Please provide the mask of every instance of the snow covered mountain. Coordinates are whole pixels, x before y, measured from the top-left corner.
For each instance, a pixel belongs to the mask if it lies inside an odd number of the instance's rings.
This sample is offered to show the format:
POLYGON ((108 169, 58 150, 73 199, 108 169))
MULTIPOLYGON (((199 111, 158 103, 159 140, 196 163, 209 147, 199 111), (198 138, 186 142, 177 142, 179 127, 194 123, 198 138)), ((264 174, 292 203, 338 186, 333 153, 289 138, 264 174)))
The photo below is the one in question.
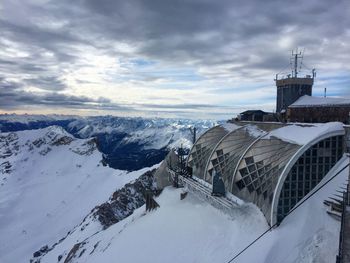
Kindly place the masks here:
POLYGON ((9 263, 28 262, 35 251, 46 245, 52 245, 64 236, 77 225, 81 223, 85 216, 96 206, 105 202, 113 192, 143 174, 147 169, 129 173, 125 171, 111 169, 102 165, 102 155, 97 149, 94 139, 77 139, 57 125, 42 129, 7 133, 0 133, 0 262, 9 263))
POLYGON ((41 115, 27 115, 5 114, 0 116, 0 131, 5 132, 44 128, 53 125, 57 125, 62 127, 67 131, 76 137, 84 139, 94 137, 98 138, 98 145, 99 149, 104 155, 105 162, 110 166, 117 169, 126 170, 137 170, 142 168, 151 166, 162 161, 171 148, 181 146, 186 148, 190 148, 193 140, 193 136, 190 130, 191 127, 196 127, 198 136, 206 130, 216 124, 216 122, 199 120, 163 119, 128 118, 108 116, 86 117, 51 115, 47 116, 41 115))
MULTIPOLYGON (((153 171, 156 166, 132 172, 111 169, 103 165, 102 156, 97 148, 95 139, 77 139, 60 126, 53 126, 42 129, 5 133, 0 133, 0 262, 8 263, 27 262, 39 263, 122 262, 227 262, 243 248, 268 228, 266 220, 259 209, 251 204, 243 202, 228 215, 190 193, 184 200, 180 200, 181 190, 170 187, 164 189, 156 199, 160 207, 150 212, 145 212, 143 192, 154 189, 153 171)), ((346 181, 349 170, 345 169, 333 180, 287 217, 279 226, 268 233, 233 262, 266 262, 270 263, 319 262, 323 263, 334 262, 337 250, 340 223, 327 214, 323 201, 336 192, 346 181)), ((343 157, 321 183, 327 180, 349 162, 349 157, 343 157)))

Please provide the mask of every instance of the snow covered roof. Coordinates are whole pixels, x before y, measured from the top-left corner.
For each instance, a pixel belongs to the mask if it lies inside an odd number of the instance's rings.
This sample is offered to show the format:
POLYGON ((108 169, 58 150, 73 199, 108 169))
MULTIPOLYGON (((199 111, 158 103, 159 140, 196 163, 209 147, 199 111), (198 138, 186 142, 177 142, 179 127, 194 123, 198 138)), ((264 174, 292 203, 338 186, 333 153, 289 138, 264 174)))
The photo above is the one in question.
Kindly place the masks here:
POLYGON ((240 127, 240 126, 237 125, 232 123, 226 123, 219 125, 222 127, 229 132, 230 132, 240 127))
POLYGON ((284 141, 300 145, 304 145, 312 141, 312 140, 330 132, 337 131, 344 131, 343 124, 339 122, 328 122, 330 123, 316 124, 293 124, 289 125, 273 130, 263 137, 263 139, 270 139, 274 137, 278 138, 284 141))
POLYGON ((332 122, 321 124, 274 124, 265 125, 238 123, 244 125, 228 131, 220 125, 210 129, 199 138, 193 146, 187 160, 187 165, 192 168, 193 176, 211 184, 215 176, 219 176, 224 183, 226 191, 232 193, 243 200, 252 202, 259 206, 271 225, 277 221, 277 208, 272 205, 277 202, 285 180, 291 170, 305 152, 317 149, 314 153, 316 158, 319 153, 323 161, 323 152, 328 152, 337 149, 337 153, 332 156, 332 162, 341 157, 344 131, 343 124, 339 122, 332 122))
POLYGON ((350 105, 350 99, 348 98, 339 98, 321 97, 317 97, 305 95, 299 98, 299 99, 289 106, 290 107, 311 107, 330 106, 350 105))

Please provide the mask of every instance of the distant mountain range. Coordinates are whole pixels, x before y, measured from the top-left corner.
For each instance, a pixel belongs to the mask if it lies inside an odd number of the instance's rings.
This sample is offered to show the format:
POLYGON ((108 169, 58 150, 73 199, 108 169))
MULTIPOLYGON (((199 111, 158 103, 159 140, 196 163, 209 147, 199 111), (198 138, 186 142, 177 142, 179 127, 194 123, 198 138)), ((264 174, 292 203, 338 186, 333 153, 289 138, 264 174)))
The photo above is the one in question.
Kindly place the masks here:
POLYGON ((169 119, 130 118, 109 116, 82 117, 76 116, 54 115, 28 115, 4 114, 0 116, 0 132, 6 132, 38 129, 56 125, 62 127, 71 134, 78 138, 84 139, 96 137, 99 150, 103 153, 104 162, 113 168, 124 170, 132 171, 151 166, 162 161, 171 148, 182 146, 189 149, 193 142, 193 135, 189 129, 195 127, 197 131, 197 137, 207 129, 217 124, 215 121, 203 120, 169 119))

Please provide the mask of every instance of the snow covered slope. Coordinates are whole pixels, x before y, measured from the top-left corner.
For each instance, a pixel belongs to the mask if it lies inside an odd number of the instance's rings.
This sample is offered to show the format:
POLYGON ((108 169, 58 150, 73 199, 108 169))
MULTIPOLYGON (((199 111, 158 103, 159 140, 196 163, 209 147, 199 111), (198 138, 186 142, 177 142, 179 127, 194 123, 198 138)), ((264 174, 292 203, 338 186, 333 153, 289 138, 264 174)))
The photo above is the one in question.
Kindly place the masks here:
MULTIPOLYGON (((77 228, 63 241, 41 259, 42 263, 54 262, 59 258, 73 263, 92 262, 153 262, 227 262, 242 249, 268 228, 266 221, 261 212, 253 205, 243 204, 235 209, 232 218, 190 194, 182 201, 179 197, 181 191, 168 186, 156 200, 160 206, 157 210, 146 213, 144 207, 139 208, 129 217, 102 231, 99 223, 87 217, 84 230, 77 228)), ((339 222, 328 215, 322 201, 333 194, 346 180, 349 169, 345 169, 335 180, 322 189, 283 221, 281 225, 270 232, 233 262, 300 263, 319 262, 323 263, 334 262, 338 245, 339 229, 339 222)), ((338 168, 327 176, 325 180, 344 166, 349 162, 349 158, 343 158, 339 164, 338 168)))
POLYGON ((184 200, 180 201, 180 190, 169 187, 156 199, 161 208, 146 214, 144 206, 135 211, 133 215, 103 231, 96 232, 99 228, 98 223, 93 222, 83 231, 76 231, 41 259, 42 263, 54 262, 61 254, 63 259, 69 257, 72 262, 111 262, 115 260, 119 262, 150 262, 154 263, 161 262, 224 262, 225 258, 232 250, 237 251, 256 236, 256 234, 265 230, 268 226, 264 217, 253 205, 244 205, 236 209, 236 216, 232 218, 192 195, 188 195, 184 200))
POLYGON ((34 252, 45 245, 51 245, 66 235, 68 231, 80 223, 83 219, 95 206, 105 202, 116 189, 121 187, 126 183, 138 177, 143 171, 130 173, 105 167, 100 162, 102 158, 101 153, 97 151, 94 139, 84 140, 75 138, 60 127, 53 126, 43 129, 17 132, 13 133, 0 133, 0 263, 9 263, 28 262, 34 252))

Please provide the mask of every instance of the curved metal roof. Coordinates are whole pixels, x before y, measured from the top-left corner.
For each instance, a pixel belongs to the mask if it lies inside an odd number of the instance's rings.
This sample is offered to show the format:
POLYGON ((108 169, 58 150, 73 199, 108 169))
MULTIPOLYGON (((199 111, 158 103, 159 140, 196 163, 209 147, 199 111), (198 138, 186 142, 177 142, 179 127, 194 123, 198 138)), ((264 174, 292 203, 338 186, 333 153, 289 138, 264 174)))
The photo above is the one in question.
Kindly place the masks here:
POLYGON ((245 153, 237 165, 237 168, 232 181, 230 192, 242 199, 256 204, 262 211, 264 215, 268 218, 271 208, 271 203, 273 199, 273 195, 280 175, 288 162, 300 147, 299 145, 287 142, 277 138, 263 139, 263 137, 255 141, 245 153))
POLYGON ((205 176, 204 178, 206 181, 211 183, 212 179, 212 175, 214 171, 222 176, 226 189, 229 189, 236 166, 241 156, 249 146, 253 142, 258 138, 256 137, 266 133, 265 132, 252 125, 246 125, 230 132, 223 137, 222 138, 215 147, 209 157, 205 170, 205 176))
POLYGON ((261 125, 257 124, 253 125, 249 124, 242 127, 237 126, 229 131, 221 126, 217 126, 209 130, 198 139, 191 150, 188 159, 188 165, 193 168, 193 175, 212 184, 212 174, 214 171, 222 176, 226 190, 232 193, 242 199, 256 204, 262 211, 271 225, 276 222, 276 211, 280 194, 285 180, 290 170, 302 154, 313 145, 321 140, 333 136, 344 135, 344 130, 341 123, 314 124, 276 124, 270 125, 266 124, 261 125), (263 128, 265 132, 258 128, 259 127, 263 128))
POLYGON ((223 137, 228 133, 233 130, 239 128, 239 126, 232 124, 226 124, 222 125, 218 125, 208 130, 199 137, 192 147, 189 154, 187 161, 187 165, 193 168, 193 175, 199 178, 203 179, 204 175, 205 167, 209 156, 216 145, 220 140, 223 137))

